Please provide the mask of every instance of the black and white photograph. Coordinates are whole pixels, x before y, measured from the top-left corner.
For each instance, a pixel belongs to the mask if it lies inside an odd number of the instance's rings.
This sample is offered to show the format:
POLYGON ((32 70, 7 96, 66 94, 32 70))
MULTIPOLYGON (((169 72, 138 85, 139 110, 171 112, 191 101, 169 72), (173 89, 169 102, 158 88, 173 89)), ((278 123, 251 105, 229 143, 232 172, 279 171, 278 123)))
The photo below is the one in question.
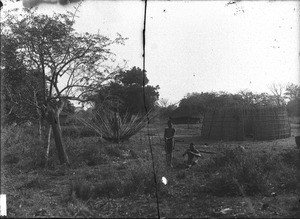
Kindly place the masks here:
POLYGON ((1 50, 1 132, 0 217, 17 218, 300 218, 300 2, 271 0, 251 1, 241 0, 225 1, 138 0, 1 0, 0 4, 1 50))

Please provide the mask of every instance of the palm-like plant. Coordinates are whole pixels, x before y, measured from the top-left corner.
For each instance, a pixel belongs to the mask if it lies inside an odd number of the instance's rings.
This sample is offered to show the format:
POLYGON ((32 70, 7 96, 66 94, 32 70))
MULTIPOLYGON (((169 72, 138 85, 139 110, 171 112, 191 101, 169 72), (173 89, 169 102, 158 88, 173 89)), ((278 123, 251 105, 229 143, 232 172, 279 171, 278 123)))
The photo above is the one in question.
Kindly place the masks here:
POLYGON ((148 119, 152 119, 155 115, 151 111, 144 115, 131 115, 128 112, 124 115, 119 115, 119 113, 108 110, 104 110, 100 111, 96 111, 92 113, 92 120, 86 120, 82 118, 78 118, 82 123, 89 127, 102 136, 106 140, 111 142, 118 143, 128 139, 134 135, 144 127, 147 123, 148 119))

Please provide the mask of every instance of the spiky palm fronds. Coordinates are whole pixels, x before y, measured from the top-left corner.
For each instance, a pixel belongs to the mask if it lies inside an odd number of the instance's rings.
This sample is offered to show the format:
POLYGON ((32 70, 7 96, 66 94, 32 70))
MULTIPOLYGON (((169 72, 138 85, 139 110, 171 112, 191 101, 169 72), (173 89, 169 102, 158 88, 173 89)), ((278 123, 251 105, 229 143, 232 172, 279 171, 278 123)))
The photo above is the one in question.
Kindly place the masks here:
POLYGON ((97 112, 93 112, 93 118, 90 120, 86 120, 82 118, 76 118, 88 127, 92 129, 99 134, 106 140, 117 143, 128 139, 142 129, 146 124, 148 119, 153 119, 154 115, 151 111, 146 115, 131 115, 127 112, 125 115, 121 116, 117 113, 112 111, 99 111, 97 112))

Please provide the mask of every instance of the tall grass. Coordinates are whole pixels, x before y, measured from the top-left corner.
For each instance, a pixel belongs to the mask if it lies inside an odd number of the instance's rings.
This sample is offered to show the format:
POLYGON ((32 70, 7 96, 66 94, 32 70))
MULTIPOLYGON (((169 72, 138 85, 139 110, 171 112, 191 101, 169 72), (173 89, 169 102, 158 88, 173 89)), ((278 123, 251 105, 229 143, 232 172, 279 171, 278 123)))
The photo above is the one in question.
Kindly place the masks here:
MULTIPOLYGON (((99 178, 102 178, 96 182, 87 181, 85 178, 80 180, 76 179, 70 183, 70 194, 75 194, 79 198, 83 200, 94 199, 105 197, 124 197, 140 195, 154 195, 155 189, 155 185, 152 173, 151 172, 151 163, 140 160, 136 162, 131 162, 125 165, 121 169, 117 167, 112 167, 109 169, 110 177, 103 177, 107 174, 104 172, 100 173, 99 178)), ((163 187, 159 190, 163 191, 163 187)))
POLYGON ((42 163, 44 159, 44 146, 43 141, 39 140, 36 132, 33 131, 34 127, 7 126, 2 128, 1 133, 1 155, 3 160, 3 164, 13 165, 21 169, 28 169, 35 168, 39 167, 43 165, 42 163))
POLYGON ((207 192, 216 196, 237 196, 241 195, 246 196, 251 196, 259 194, 266 195, 270 195, 273 190, 282 190, 294 192, 296 190, 297 182, 296 175, 297 169, 296 165, 298 161, 297 156, 294 156, 290 151, 282 154, 270 156, 269 154, 259 154, 243 150, 239 147, 231 148, 224 146, 223 148, 219 148, 219 154, 213 157, 207 162, 199 168, 200 172, 207 176, 207 183, 201 187, 196 183, 191 187, 196 191, 201 192, 207 192))

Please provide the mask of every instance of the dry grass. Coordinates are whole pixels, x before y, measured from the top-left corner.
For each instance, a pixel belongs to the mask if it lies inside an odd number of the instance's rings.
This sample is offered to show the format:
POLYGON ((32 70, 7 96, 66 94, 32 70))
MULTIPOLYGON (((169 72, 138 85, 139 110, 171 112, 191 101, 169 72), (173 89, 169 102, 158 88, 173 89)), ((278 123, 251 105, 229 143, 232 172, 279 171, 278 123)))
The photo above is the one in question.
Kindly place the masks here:
POLYGON ((158 183, 159 201, 161 216, 168 217, 299 217, 299 207, 296 190, 297 183, 296 174, 298 157, 294 137, 274 141, 256 142, 217 142, 201 140, 198 135, 200 130, 198 126, 175 125, 176 133, 180 141, 176 142, 176 149, 174 153, 174 169, 166 168, 163 147, 162 135, 165 124, 146 127, 128 141, 117 144, 106 142, 99 142, 98 138, 90 137, 73 139, 69 138, 64 139, 71 161, 71 168, 58 165, 54 144, 50 147, 50 168, 42 169, 37 161, 40 153, 44 150, 41 142, 34 140, 34 133, 22 130, 17 127, 8 129, 2 133, 3 165, 1 175, 3 193, 8 194, 8 217, 152 217, 157 217, 155 191, 149 148, 149 141, 153 148, 158 183), (188 169, 184 168, 182 155, 190 142, 194 142, 197 149, 216 151, 216 155, 204 154, 198 164, 188 169), (169 182, 165 186, 161 181, 162 176, 166 177, 169 182), (227 207, 231 209, 228 213, 222 215, 221 210, 227 207), (239 146, 243 146, 246 150, 242 150, 239 146), (205 142, 208 146, 204 147, 205 142))

